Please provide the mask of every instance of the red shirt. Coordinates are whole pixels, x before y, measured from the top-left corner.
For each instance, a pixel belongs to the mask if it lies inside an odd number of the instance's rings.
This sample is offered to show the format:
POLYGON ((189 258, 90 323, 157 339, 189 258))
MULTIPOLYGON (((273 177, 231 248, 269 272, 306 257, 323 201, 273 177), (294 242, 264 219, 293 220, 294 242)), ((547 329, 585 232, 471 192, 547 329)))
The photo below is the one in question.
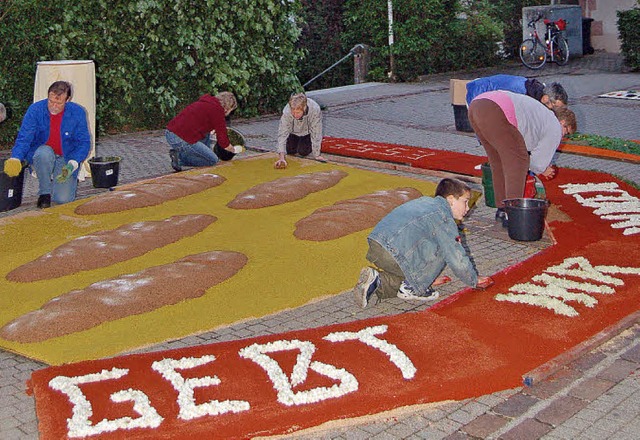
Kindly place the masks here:
POLYGON ((228 138, 225 117, 225 112, 218 99, 208 94, 200 96, 199 100, 189 105, 168 123, 167 129, 188 143, 193 144, 205 138, 207 134, 213 130, 216 134, 217 143, 223 148, 229 147, 230 143, 228 138))
POLYGON ((50 113, 50 129, 49 138, 46 143, 46 145, 50 146, 53 150, 56 155, 63 155, 62 151, 61 134, 61 124, 64 111, 54 115, 50 113))

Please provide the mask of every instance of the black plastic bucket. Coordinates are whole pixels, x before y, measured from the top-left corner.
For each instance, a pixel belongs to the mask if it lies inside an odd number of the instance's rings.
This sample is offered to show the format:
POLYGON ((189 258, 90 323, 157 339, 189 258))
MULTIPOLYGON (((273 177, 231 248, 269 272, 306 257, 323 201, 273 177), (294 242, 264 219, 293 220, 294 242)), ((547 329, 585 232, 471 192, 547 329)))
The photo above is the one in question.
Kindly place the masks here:
POLYGON ((117 186, 119 173, 119 166, 121 158, 117 156, 113 156, 109 157, 95 157, 88 160, 91 171, 93 186, 96 188, 111 188, 117 186))
POLYGON ((508 199, 504 201, 506 211, 508 218, 508 234, 510 238, 520 241, 536 241, 541 239, 544 231, 544 223, 549 203, 547 200, 534 199, 530 198, 518 198, 514 199, 508 199))
MULTIPOLYGON (((17 177, 9 177, 5 172, 0 172, 0 211, 6 211, 14 209, 20 206, 22 201, 22 197, 24 180, 24 167, 17 177)), ((5 159, 0 162, 0 170, 4 169, 4 165, 5 159)))
POLYGON ((496 207, 492 176, 490 165, 488 162, 481 165, 482 175, 482 183, 484 191, 485 201, 486 206, 491 207, 496 207))
POLYGON ((468 132, 472 132, 474 131, 469 121, 468 116, 468 110, 466 105, 460 105, 452 104, 454 112, 455 127, 457 131, 468 132))

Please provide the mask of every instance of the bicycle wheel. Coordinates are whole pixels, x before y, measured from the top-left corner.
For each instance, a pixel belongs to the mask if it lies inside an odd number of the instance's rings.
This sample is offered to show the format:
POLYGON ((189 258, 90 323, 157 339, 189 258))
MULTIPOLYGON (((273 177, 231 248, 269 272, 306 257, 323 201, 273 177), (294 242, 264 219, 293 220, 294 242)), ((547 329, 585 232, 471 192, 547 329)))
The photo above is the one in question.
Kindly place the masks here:
POLYGON ((567 41, 562 35, 557 35, 552 38, 554 39, 553 44, 554 49, 553 58, 556 63, 561 66, 567 64, 569 57, 569 49, 567 41))
POLYGON ((546 57, 545 48, 538 42, 532 39, 526 39, 521 43, 519 52, 522 63, 527 67, 531 69, 539 69, 546 63, 546 57))

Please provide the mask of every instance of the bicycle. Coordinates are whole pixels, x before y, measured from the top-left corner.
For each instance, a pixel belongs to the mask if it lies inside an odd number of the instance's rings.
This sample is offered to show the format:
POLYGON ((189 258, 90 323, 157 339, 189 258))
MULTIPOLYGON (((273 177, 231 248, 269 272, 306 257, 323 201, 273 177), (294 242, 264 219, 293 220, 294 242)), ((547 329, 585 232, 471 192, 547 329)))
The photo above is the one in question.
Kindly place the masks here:
POLYGON ((569 57, 569 48, 567 40, 562 33, 566 28, 567 21, 560 19, 553 21, 544 18, 544 23, 546 27, 545 42, 541 40, 537 30, 537 24, 544 16, 540 13, 528 23, 528 28, 533 28, 529 38, 524 40, 520 46, 519 54, 523 64, 530 69, 540 69, 548 60, 562 66, 568 63, 569 57))

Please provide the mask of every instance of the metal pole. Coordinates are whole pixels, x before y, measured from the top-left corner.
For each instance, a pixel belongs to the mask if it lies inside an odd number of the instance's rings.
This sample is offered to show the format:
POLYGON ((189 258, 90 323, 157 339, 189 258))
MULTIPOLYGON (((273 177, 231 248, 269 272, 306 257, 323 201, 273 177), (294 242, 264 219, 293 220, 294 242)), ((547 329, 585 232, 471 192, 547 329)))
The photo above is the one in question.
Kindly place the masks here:
POLYGON ((392 0, 388 0, 388 40, 389 44, 390 66, 390 70, 388 76, 394 82, 396 78, 395 73, 395 62, 393 50, 394 39, 393 28, 393 4, 392 0))

